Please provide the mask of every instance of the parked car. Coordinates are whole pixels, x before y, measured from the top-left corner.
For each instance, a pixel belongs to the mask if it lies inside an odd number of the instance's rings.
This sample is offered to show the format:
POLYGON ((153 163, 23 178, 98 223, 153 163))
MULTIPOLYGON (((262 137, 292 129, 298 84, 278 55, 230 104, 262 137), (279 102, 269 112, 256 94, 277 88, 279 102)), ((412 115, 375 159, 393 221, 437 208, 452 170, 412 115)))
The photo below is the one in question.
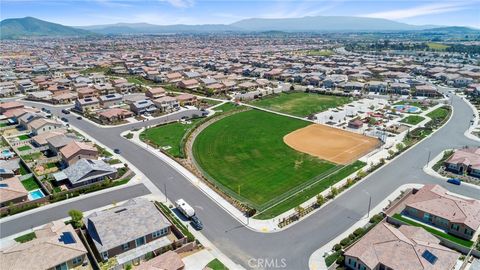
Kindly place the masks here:
POLYGON ((82 120, 82 118, 83 117, 79 116, 75 119, 80 120, 82 120))
POLYGON ((64 122, 69 122, 69 120, 67 118, 63 117, 60 119, 64 122))
POLYGON ((114 153, 119 154, 120 154, 120 150, 116 148, 115 150, 114 148, 114 153))
POLYGON ((461 185, 461 180, 457 178, 451 178, 447 180, 447 184, 448 183, 456 185, 461 185))
POLYGON ((62 113, 67 114, 71 114, 69 113, 71 112, 66 109, 62 109, 62 113))
POLYGON ((191 219, 191 223, 193 227, 197 230, 201 230, 203 229, 203 225, 199 218, 196 216, 192 216, 191 219))

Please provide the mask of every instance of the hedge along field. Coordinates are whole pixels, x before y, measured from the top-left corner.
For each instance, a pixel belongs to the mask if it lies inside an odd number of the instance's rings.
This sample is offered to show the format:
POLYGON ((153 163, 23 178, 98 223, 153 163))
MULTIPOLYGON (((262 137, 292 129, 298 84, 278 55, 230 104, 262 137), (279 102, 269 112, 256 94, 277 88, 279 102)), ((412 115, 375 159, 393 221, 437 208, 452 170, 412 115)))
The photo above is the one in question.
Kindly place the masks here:
POLYGON ((193 148, 194 158, 201 169, 223 187, 226 192, 258 209, 267 207, 270 201, 322 174, 336 169, 340 166, 294 150, 286 145, 282 140, 285 135, 297 129, 307 126, 312 123, 257 110, 250 110, 226 117, 212 124, 203 130, 194 141, 193 148))

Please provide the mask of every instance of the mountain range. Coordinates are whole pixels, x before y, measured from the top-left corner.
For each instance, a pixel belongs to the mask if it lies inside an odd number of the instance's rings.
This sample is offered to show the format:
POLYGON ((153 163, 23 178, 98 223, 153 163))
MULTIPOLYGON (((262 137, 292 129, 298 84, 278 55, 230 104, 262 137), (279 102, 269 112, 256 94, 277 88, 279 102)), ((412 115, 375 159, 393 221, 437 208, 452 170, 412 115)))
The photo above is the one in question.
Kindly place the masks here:
POLYGON ((40 36, 59 37, 131 34, 151 34, 174 33, 210 33, 233 32, 259 32, 272 31, 295 32, 346 32, 350 31, 361 32, 400 31, 410 31, 447 32, 451 31, 459 33, 477 32, 480 30, 464 27, 444 27, 428 25, 421 26, 408 24, 385 19, 344 16, 308 16, 310 17, 274 19, 255 18, 242 20, 229 24, 220 24, 186 25, 181 24, 171 25, 157 25, 145 23, 122 23, 103 25, 81 26, 66 26, 37 19, 32 17, 5 19, 0 22, 0 39, 11 39, 40 36))

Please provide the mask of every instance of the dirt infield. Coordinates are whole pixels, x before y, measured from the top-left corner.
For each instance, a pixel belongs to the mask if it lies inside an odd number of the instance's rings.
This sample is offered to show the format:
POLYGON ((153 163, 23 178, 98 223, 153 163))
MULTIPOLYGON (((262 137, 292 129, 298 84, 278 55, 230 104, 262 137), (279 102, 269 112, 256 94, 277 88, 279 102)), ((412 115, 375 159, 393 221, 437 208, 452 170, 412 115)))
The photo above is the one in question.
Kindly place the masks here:
POLYGON ((317 157, 326 160, 339 164, 348 164, 358 159, 371 151, 381 143, 378 139, 326 126, 317 124, 313 124, 294 131, 283 137, 284 142, 289 146, 298 151, 306 153, 317 157))

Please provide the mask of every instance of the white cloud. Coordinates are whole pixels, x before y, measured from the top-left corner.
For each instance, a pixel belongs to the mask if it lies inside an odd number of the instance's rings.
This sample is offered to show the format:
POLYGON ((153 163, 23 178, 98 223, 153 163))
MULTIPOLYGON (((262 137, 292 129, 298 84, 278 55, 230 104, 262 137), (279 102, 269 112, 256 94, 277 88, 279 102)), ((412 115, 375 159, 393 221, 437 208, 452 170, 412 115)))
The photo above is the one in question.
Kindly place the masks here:
POLYGON ((463 10, 468 8, 469 3, 461 2, 454 3, 444 3, 424 5, 410 8, 393 10, 387 11, 377 12, 365 14, 359 16, 366 17, 377 18, 394 19, 392 20, 410 18, 424 15, 445 13, 454 11, 463 10))
POLYGON ((195 2, 194 0, 161 0, 159 1, 164 1, 169 3, 170 4, 175 7, 183 8, 194 7, 192 6, 196 3, 195 2))

